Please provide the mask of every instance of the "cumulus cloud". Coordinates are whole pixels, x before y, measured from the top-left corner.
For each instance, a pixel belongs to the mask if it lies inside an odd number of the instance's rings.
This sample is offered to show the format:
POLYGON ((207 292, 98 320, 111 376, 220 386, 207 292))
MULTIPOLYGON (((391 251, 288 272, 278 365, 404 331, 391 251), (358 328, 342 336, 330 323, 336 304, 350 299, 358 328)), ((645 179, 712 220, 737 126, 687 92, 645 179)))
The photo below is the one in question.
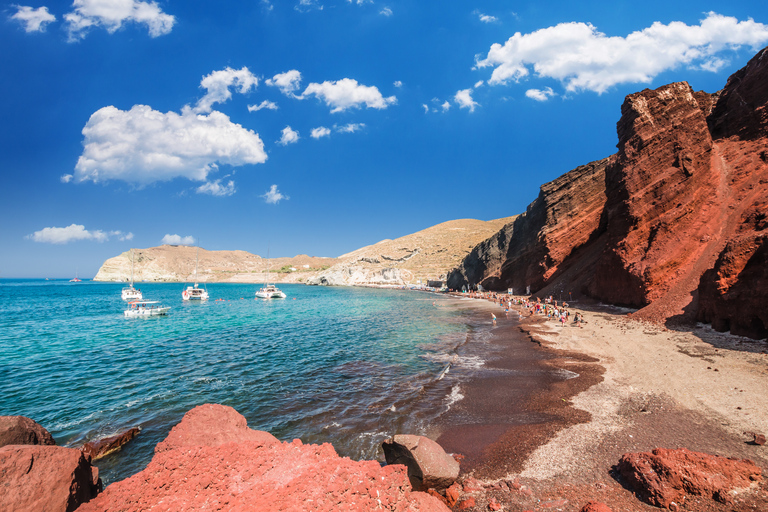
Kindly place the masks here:
POLYGON ((300 97, 305 98, 310 95, 314 95, 325 102, 328 106, 332 107, 331 113, 340 112, 352 108, 359 108, 363 104, 369 108, 384 109, 393 104, 397 101, 395 96, 385 98, 375 86, 367 86, 360 84, 354 79, 346 78, 333 82, 326 81, 321 84, 317 83, 310 83, 300 97))
POLYGON ((443 112, 447 112, 450 108, 451 106, 450 102, 446 100, 441 106, 443 112))
POLYGON ((199 194, 208 194, 221 197, 231 196, 236 192, 234 180, 229 180, 226 184, 222 184, 222 179, 215 180, 207 182, 197 188, 196 191, 199 194))
POLYGON ((529 98, 533 99, 537 101, 542 102, 546 101, 552 97, 556 96, 552 88, 548 87, 544 89, 530 89, 526 91, 525 95, 529 98))
MULTIPOLYGON (((84 225, 72 224, 66 227, 47 227, 24 237, 40 243, 63 244, 75 241, 86 240, 94 240, 100 242, 108 241, 109 234, 103 231, 99 230, 90 231, 85 229, 84 225)), ((114 233, 121 234, 119 231, 114 233)))
POLYGON ((378 13, 381 15, 388 17, 392 16, 393 12, 391 8, 387 7, 385 7, 378 13))
POLYGON ((207 90, 207 94, 200 99, 193 110, 198 113, 209 113, 215 103, 222 103, 228 101, 232 95, 230 89, 231 85, 238 89, 239 93, 244 94, 251 90, 256 88, 258 84, 258 78, 251 73, 246 66, 238 70, 228 67, 223 70, 214 71, 210 74, 203 77, 200 86, 207 90))
POLYGON ((74 176, 71 174, 65 174, 60 177, 60 181, 63 183, 68 183, 72 180, 74 176))
POLYGON ((124 23, 132 22, 146 25, 151 38, 170 33, 175 22, 175 17, 163 12, 156 2, 144 2, 136 0, 73 0, 73 11, 64 15, 70 41, 82 39, 90 28, 97 27, 104 27, 109 33, 113 33, 122 27, 124 23))
POLYGON ((498 22, 498 18, 494 16, 481 13, 479 11, 475 11, 475 12, 478 16, 480 21, 484 23, 494 23, 498 22))
POLYGON ((172 245, 194 245, 195 241, 194 237, 190 236, 182 236, 175 234, 167 234, 161 239, 161 244, 172 245))
POLYGON ((401 88, 403 85, 402 81, 398 80, 394 82, 393 85, 398 88, 401 88))
POLYGON ((23 25, 26 32, 44 32, 47 24, 56 21, 56 17, 48 12, 48 7, 40 7, 36 9, 28 6, 17 6, 17 12, 9 17, 12 19, 18 21, 23 25))
POLYGON ((286 72, 274 75, 271 79, 267 79, 265 82, 266 85, 279 88, 282 93, 288 96, 292 96, 295 91, 299 89, 302 78, 300 72, 294 69, 286 72))
POLYGON ((278 143, 285 146, 289 144, 296 143, 299 139, 299 132, 294 130, 289 126, 286 126, 281 133, 281 137, 278 143))
POLYGON ((341 126, 335 127, 337 132, 342 133, 353 133, 362 129, 366 126, 364 123, 351 123, 341 126))
POLYGON ((274 102, 267 100, 263 100, 260 104, 256 105, 250 105, 247 107, 249 112, 253 112, 258 111, 263 109, 274 110, 278 110, 278 105, 274 102))
POLYGON ((290 198, 281 193, 278 189, 276 184, 273 184, 267 192, 260 197, 264 198, 267 204, 275 204, 279 203, 279 201, 284 199, 287 200, 290 198))
POLYGON ((717 56, 719 52, 749 46, 755 49, 768 43, 768 26, 751 20, 744 21, 710 12, 698 25, 690 26, 681 22, 672 22, 666 25, 656 21, 650 27, 632 33, 625 37, 610 37, 600 32, 591 24, 573 22, 560 24, 526 34, 517 33, 502 44, 493 44, 485 58, 476 62, 478 68, 493 67, 489 84, 503 84, 511 81, 518 82, 532 73, 541 78, 552 78, 561 82, 567 91, 572 92, 587 90, 602 93, 615 85, 623 83, 649 83, 660 73, 684 65, 706 70, 716 69, 725 64, 723 58, 717 56))
POLYGON ((329 128, 320 126, 322 127, 313 128, 311 131, 310 136, 313 138, 318 139, 324 137, 330 136, 331 132, 329 128))
POLYGON ((479 106, 479 104, 473 100, 471 94, 473 89, 464 89, 457 92, 454 97, 454 102, 458 104, 460 108, 468 108, 470 112, 474 111, 475 107, 479 106))
POLYGON ((75 179, 79 182, 88 181, 99 182, 119 180, 140 185, 169 180, 179 177, 200 181, 206 180, 209 173, 217 168, 217 163, 235 166, 263 163, 267 158, 262 141, 256 133, 230 121, 229 117, 215 110, 208 115, 196 115, 188 108, 183 109, 181 115, 174 112, 162 113, 144 105, 135 105, 130 111, 123 111, 113 106, 104 107, 93 114, 83 129, 84 149, 75 167, 75 179))

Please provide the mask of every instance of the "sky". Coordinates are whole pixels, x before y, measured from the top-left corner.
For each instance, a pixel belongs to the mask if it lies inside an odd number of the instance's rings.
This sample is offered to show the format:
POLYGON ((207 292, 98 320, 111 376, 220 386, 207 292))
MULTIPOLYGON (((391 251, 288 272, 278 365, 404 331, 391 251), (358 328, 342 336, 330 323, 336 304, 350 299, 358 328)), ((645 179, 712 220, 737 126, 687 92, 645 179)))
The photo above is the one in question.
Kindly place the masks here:
POLYGON ((19 1, 0 8, 0 277, 93 277, 105 260, 133 248, 153 247, 163 243, 199 245, 208 250, 243 250, 271 258, 300 254, 333 258, 378 241, 404 236, 445 221, 468 218, 490 220, 522 213, 544 184, 576 167, 615 154, 621 103, 628 94, 684 80, 696 90, 715 92, 768 41, 768 5, 764 1, 698 2, 624 1, 600 2, 309 0, 163 0, 155 2, 132 0, 19 1))

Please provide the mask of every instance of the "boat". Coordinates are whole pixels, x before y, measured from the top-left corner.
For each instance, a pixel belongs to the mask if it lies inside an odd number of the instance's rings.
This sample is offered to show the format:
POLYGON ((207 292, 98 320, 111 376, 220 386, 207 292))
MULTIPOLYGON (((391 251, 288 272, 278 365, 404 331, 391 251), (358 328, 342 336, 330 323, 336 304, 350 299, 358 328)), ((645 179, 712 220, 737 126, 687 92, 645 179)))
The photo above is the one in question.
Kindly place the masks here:
POLYGON ((140 317, 159 316, 166 315, 171 308, 167 306, 161 306, 159 301, 149 301, 140 300, 136 301, 129 302, 129 308, 123 312, 126 317, 140 317))
POLYGON ((143 296, 141 290, 134 288, 134 267, 133 252, 131 249, 131 278, 129 287, 124 287, 122 290, 121 296, 123 300, 142 300, 143 296))
POLYGON ((68 282, 80 282, 83 280, 79 279, 77 269, 76 272, 76 276, 68 282))
POLYGON ((256 298, 268 299, 281 298, 286 298, 286 294, 280 290, 273 284, 266 284, 256 292, 255 295, 256 298))
POLYGON ((189 286, 184 290, 182 292, 182 299, 185 301, 205 301, 209 299, 209 295, 206 289, 200 288, 197 281, 198 261, 199 246, 196 253, 195 278, 194 286, 189 286))

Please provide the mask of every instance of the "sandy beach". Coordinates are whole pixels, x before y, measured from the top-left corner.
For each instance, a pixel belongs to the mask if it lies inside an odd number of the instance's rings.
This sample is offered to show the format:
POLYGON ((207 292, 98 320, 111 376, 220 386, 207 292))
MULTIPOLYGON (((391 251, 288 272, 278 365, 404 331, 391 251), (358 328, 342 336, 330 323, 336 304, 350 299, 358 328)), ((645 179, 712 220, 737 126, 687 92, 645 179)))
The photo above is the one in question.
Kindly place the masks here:
MULTIPOLYGON (((478 489, 476 510, 486 509, 491 496, 507 510, 550 510, 577 511, 589 500, 603 501, 617 511, 659 510, 640 501, 613 476, 612 469, 623 453, 682 447, 715 455, 750 459, 768 475, 768 447, 753 444, 753 433, 768 433, 768 344, 715 331, 707 326, 676 330, 632 320, 631 311, 597 304, 570 306, 571 319, 579 311, 587 322, 578 327, 570 320, 565 326, 537 315, 518 321, 517 305, 507 318, 497 305, 487 302, 489 313, 497 310, 496 338, 503 339, 505 332, 522 331, 548 355, 541 363, 579 376, 555 382, 533 395, 526 407, 543 415, 540 423, 495 429, 492 420, 454 438, 465 439, 464 446, 471 454, 462 471, 478 489)), ((693 497, 680 510, 726 511, 768 510, 768 486, 764 482, 736 495, 731 505, 693 497)))

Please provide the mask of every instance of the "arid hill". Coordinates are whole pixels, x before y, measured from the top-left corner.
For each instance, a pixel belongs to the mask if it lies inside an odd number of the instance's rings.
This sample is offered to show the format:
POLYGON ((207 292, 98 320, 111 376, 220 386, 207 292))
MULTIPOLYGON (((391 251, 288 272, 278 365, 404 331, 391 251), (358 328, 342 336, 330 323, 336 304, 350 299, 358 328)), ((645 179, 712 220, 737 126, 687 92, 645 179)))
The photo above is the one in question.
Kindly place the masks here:
POLYGON ((422 283, 426 285, 429 280, 444 280, 450 270, 456 267, 472 248, 495 233, 505 225, 513 221, 515 217, 511 217, 487 221, 464 219, 445 222, 410 235, 391 240, 385 240, 341 256, 333 266, 326 270, 318 273, 307 282, 311 284, 338 285, 386 285, 399 286, 422 283))
POLYGON ((448 279, 449 287, 478 286, 493 290, 526 289, 539 296, 584 295, 609 303, 641 308, 634 316, 651 321, 686 322, 697 320, 711 323, 718 330, 760 338, 768 336, 768 111, 768 47, 751 59, 747 66, 730 77, 724 89, 716 93, 695 92, 685 81, 626 96, 618 126, 618 154, 578 168, 541 187, 539 197, 517 219, 470 253, 448 279))
POLYGON ((184 246, 163 245, 158 247, 128 251, 105 261, 94 278, 95 281, 129 281, 131 274, 131 259, 133 253, 134 265, 134 281, 186 282, 194 280, 196 256, 198 257, 198 274, 200 282, 262 282, 269 271, 269 281, 286 282, 300 282, 317 271, 332 265, 337 259, 299 255, 292 258, 277 258, 267 259, 241 250, 227 251, 210 251, 200 248, 184 246), (286 267, 294 267, 296 271, 278 272, 286 267))

